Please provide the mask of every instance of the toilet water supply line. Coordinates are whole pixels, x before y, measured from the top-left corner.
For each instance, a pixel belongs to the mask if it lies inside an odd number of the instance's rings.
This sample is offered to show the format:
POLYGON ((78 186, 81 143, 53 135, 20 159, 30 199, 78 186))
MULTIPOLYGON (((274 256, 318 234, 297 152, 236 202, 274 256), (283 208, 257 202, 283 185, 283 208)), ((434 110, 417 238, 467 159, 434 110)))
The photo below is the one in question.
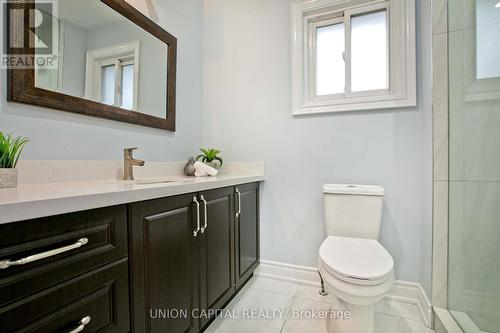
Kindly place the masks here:
POLYGON ((328 292, 326 291, 323 278, 319 270, 318 269, 318 273, 320 277, 321 288, 319 292, 320 295, 323 296, 327 296, 328 294, 328 292))

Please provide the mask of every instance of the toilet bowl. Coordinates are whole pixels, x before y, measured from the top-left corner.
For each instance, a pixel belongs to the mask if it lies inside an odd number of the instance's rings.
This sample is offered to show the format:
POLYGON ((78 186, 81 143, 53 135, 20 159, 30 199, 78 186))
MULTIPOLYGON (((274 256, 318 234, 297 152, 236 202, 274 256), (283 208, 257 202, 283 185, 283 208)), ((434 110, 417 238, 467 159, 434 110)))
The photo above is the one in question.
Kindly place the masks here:
POLYGON ((328 236, 321 245, 318 259, 319 273, 328 290, 333 293, 337 300, 333 310, 345 312, 341 319, 329 319, 328 326, 328 333, 374 333, 374 305, 384 297, 394 284, 394 263, 392 257, 378 241, 381 220, 383 188, 374 186, 352 185, 325 185, 325 212, 328 236))
POLYGON ((381 300, 392 287, 394 283, 393 259, 380 243, 375 240, 330 236, 321 245, 319 253, 319 271, 327 287, 339 300, 336 311, 349 311, 349 317, 344 315, 342 319, 331 319, 329 323, 329 332, 342 333, 371 333, 374 329, 374 304, 381 300))

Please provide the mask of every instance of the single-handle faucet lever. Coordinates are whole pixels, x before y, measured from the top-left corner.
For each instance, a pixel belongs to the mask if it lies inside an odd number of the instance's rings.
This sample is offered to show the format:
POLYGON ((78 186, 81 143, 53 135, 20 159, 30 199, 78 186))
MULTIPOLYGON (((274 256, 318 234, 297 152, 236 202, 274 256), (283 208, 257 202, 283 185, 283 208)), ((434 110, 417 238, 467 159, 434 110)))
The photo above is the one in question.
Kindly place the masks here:
POLYGON ((124 180, 134 180, 133 171, 133 166, 144 166, 145 162, 146 161, 135 159, 133 157, 133 151, 139 149, 137 148, 128 148, 124 149, 124 180))

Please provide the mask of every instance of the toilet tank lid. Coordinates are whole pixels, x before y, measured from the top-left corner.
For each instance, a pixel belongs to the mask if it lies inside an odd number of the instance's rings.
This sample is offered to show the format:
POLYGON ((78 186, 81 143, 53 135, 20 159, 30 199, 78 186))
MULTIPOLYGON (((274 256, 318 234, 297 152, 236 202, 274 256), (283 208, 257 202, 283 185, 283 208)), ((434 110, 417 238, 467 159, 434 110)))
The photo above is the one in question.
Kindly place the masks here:
POLYGON ((343 184, 324 184, 323 189, 324 193, 333 194, 342 194, 361 195, 384 196, 384 188, 379 186, 365 185, 343 184))

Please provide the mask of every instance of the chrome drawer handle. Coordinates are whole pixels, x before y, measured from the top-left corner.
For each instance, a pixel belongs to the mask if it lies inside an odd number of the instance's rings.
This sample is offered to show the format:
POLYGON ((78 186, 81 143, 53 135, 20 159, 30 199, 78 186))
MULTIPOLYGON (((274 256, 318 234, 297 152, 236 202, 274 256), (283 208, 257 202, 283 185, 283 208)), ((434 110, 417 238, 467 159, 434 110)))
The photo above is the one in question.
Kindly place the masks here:
POLYGON ((82 332, 85 328, 86 324, 87 326, 91 320, 91 317, 89 316, 85 316, 87 317, 82 318, 80 322, 78 323, 79 325, 78 327, 68 332, 69 333, 77 333, 82 332))
POLYGON ((198 201, 195 195, 193 198, 193 202, 196 204, 197 208, 197 229, 193 231, 193 236, 196 237, 197 237, 197 235, 200 230, 200 206, 198 201))
POLYGON ((235 192, 237 193, 238 197, 238 211, 236 213, 236 218, 238 219, 241 213, 241 194, 238 188, 236 188, 235 192))
POLYGON ((201 229, 201 233, 204 233, 208 226, 207 207, 207 201, 205 200, 203 195, 202 194, 200 198, 202 202, 203 200, 204 206, 204 225, 201 229))
POLYGON ((9 259, 0 261, 0 269, 5 269, 11 266, 25 265, 32 262, 47 258, 66 252, 79 248, 84 245, 88 243, 88 238, 81 238, 73 244, 67 246, 37 254, 33 255, 17 260, 13 261, 9 259))

